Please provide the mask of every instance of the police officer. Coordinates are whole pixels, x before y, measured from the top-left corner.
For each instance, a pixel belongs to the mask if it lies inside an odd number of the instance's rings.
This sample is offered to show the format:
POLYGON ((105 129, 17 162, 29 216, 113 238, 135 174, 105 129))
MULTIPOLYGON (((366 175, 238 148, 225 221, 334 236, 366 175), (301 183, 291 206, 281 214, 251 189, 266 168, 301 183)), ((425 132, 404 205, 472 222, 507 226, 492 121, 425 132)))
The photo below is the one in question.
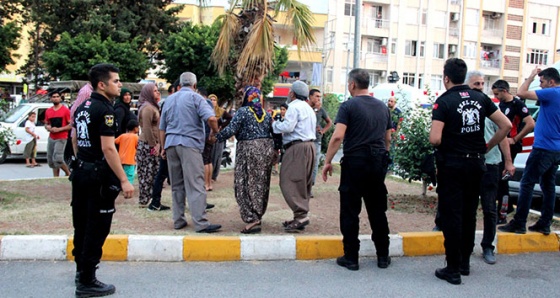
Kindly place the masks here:
POLYGON ((464 85, 467 69, 467 65, 462 59, 452 58, 447 60, 444 66, 444 84, 447 91, 439 97, 433 107, 432 122, 429 138, 430 143, 436 147, 438 209, 439 215, 438 224, 443 232, 447 266, 436 270, 435 275, 439 278, 447 281, 452 284, 461 284, 461 274, 466 275, 470 273, 470 256, 473 252, 476 223, 476 212, 480 190, 481 179, 485 169, 484 154, 504 138, 511 127, 511 122, 497 108, 487 96, 464 85), (498 130, 486 145, 484 137, 485 122, 486 116, 498 125, 498 130))
POLYGON ((74 116, 74 125, 76 129, 76 133, 73 138, 73 145, 77 160, 71 175, 72 187, 72 213, 74 229, 73 252, 77 268, 76 279, 76 297, 102 296, 109 295, 115 292, 115 286, 108 284, 104 284, 96 279, 95 271, 102 255, 102 247, 109 232, 115 207, 114 202, 121 190, 126 198, 131 198, 134 190, 129 182, 121 165, 118 153, 115 146, 114 139, 117 126, 112 103, 112 99, 119 96, 122 84, 119 79, 118 68, 110 64, 98 64, 91 68, 89 73, 90 81, 94 89, 92 96, 78 107, 74 116))
POLYGON ((341 105, 336 118, 336 126, 328 147, 323 173, 323 180, 327 181, 327 174, 331 175, 333 170, 331 161, 344 140, 339 191, 340 195, 340 227, 343 237, 344 255, 336 259, 337 264, 350 270, 359 270, 358 256, 360 247, 359 232, 359 215, 361 211, 363 199, 368 215, 372 232, 372 239, 375 245, 377 257, 377 264, 379 268, 387 268, 390 264, 391 260, 389 256, 389 228, 386 215, 387 205, 387 190, 384 182, 389 160, 389 153, 391 137, 391 121, 389 109, 379 100, 369 95, 368 89, 369 83, 369 73, 363 69, 353 69, 348 75, 348 90, 353 97, 341 105))

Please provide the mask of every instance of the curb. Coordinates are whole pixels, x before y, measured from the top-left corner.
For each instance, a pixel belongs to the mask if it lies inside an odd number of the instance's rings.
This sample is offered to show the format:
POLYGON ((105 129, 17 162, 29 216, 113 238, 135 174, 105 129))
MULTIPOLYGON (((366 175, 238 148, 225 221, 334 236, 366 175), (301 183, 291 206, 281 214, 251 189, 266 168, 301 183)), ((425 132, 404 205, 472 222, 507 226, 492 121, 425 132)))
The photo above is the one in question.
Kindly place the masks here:
MULTIPOLYGON (((104 245, 102 260, 109 261, 153 261, 166 262, 189 261, 250 261, 273 260, 311 260, 335 258, 343 254, 342 236, 274 236, 270 235, 256 236, 165 236, 143 235, 109 235, 104 245)), ((72 237, 62 235, 0 235, 0 260, 73 260, 72 251, 72 237)), ((495 240, 496 252, 500 254, 509 254, 543 252, 560 252, 560 230, 546 236, 540 233, 530 232, 523 235, 498 232, 495 240)), ((419 256, 444 254, 443 237, 442 232, 409 232, 390 235, 390 256, 419 256)), ((376 257, 375 249, 369 235, 360 235, 361 246, 360 257, 376 257)), ((481 253, 480 243, 483 231, 476 231, 474 253, 481 253)))

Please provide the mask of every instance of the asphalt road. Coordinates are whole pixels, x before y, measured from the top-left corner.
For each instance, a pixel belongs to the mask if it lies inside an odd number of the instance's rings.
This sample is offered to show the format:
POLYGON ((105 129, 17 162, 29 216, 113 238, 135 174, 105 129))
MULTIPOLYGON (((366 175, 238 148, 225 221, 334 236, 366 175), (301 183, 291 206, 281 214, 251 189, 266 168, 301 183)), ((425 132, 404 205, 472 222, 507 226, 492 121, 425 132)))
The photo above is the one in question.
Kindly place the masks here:
MULTIPOLYGON (((382 270, 376 267, 375 259, 362 258, 360 271, 350 271, 335 264, 334 260, 308 261, 226 262, 175 262, 171 263, 129 262, 102 262, 97 275, 101 281, 114 283, 117 291, 114 297, 288 297, 478 297, 558 297, 560 290, 558 271, 560 267, 560 253, 537 253, 539 254, 499 255, 497 265, 486 265, 478 255, 471 258, 471 275, 462 278, 464 284, 457 286, 438 279, 434 275, 435 268, 444 266, 444 256, 394 258, 390 268, 382 270)), ((74 293, 74 264, 70 262, 25 262, 0 262, 0 288, 2 297, 71 297, 74 293)))
MULTIPOLYGON (((46 162, 46 158, 38 158, 37 162, 42 165, 40 167, 28 168, 25 165, 25 160, 21 158, 8 158, 4 163, 0 164, 0 180, 13 180, 28 179, 45 178, 49 178, 53 177, 52 169, 49 168, 46 162)), ((63 170, 60 174, 64 175, 63 170)))

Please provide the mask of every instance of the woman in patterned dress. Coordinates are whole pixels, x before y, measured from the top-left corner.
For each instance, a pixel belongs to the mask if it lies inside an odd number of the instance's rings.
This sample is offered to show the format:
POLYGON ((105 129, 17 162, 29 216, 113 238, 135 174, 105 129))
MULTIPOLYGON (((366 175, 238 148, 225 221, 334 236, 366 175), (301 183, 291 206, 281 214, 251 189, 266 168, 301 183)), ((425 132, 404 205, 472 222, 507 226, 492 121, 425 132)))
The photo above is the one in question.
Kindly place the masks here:
POLYGON ((139 185, 139 201, 140 207, 147 207, 151 197, 152 191, 153 180, 157 172, 159 166, 158 159, 160 142, 159 141, 159 120, 160 116, 158 103, 161 97, 160 93, 156 85, 152 83, 148 83, 142 88, 139 99, 139 122, 141 130, 139 137, 136 159, 137 161, 137 174, 139 185))
POLYGON ((229 125, 224 128, 216 137, 219 143, 235 135, 237 142, 234 181, 235 196, 240 209, 241 219, 247 224, 241 232, 246 234, 259 233, 261 229, 261 223, 262 217, 266 211, 269 197, 270 182, 273 158, 273 145, 271 123, 272 117, 263 110, 260 101, 261 93, 258 88, 249 85, 245 90, 242 107, 236 112, 229 125))

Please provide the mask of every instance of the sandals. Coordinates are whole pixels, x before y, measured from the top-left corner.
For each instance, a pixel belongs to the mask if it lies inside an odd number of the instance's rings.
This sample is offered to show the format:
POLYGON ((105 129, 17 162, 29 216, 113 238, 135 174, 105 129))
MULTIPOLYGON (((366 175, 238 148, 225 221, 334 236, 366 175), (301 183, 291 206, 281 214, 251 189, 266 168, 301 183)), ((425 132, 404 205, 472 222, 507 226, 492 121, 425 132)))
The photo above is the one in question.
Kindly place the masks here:
POLYGON ((246 226, 242 231, 241 229, 240 233, 245 234, 253 234, 260 233, 262 229, 261 227, 261 223, 259 220, 257 223, 252 226, 252 227, 247 229, 246 226))
POLYGON ((303 231, 305 228, 310 222, 310 220, 308 219, 300 223, 298 220, 293 220, 289 222, 287 221, 283 222, 283 226, 285 227, 285 231, 288 232, 296 232, 303 231))

